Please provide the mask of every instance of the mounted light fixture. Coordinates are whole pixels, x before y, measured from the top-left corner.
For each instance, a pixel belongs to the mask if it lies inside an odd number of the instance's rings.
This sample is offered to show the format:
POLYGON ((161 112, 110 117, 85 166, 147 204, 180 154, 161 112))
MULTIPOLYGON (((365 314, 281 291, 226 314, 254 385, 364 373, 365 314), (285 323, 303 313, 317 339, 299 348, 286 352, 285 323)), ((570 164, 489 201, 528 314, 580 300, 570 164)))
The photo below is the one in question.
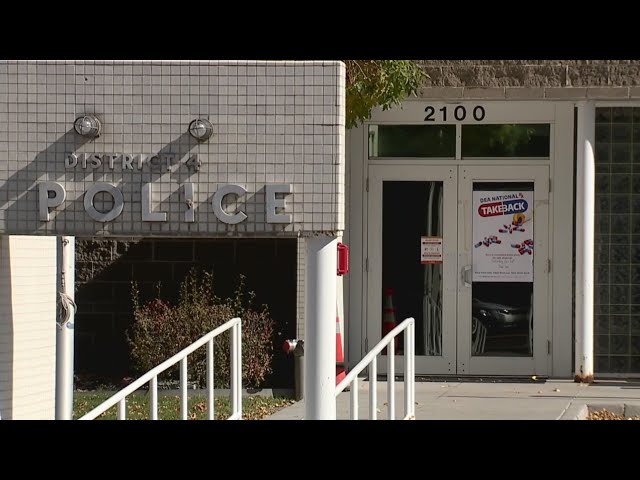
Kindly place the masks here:
POLYGON ((91 138, 95 138, 99 136, 101 128, 101 124, 97 117, 93 115, 84 115, 77 118, 74 123, 74 130, 80 135, 91 138))
POLYGON ((193 120, 189 125, 189 133, 200 142, 208 140, 211 136, 213 132, 213 127, 211 123, 206 119, 198 118, 200 119, 193 120))

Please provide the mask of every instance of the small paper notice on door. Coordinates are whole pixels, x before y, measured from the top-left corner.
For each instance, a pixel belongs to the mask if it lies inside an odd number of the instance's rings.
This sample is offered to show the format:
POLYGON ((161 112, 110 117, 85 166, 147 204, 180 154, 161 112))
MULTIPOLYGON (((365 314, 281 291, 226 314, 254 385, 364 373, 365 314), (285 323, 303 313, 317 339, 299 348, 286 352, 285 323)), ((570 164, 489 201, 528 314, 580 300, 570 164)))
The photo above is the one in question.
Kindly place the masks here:
POLYGON ((422 236, 421 239, 421 264, 439 264, 443 263, 443 258, 442 237, 422 236))

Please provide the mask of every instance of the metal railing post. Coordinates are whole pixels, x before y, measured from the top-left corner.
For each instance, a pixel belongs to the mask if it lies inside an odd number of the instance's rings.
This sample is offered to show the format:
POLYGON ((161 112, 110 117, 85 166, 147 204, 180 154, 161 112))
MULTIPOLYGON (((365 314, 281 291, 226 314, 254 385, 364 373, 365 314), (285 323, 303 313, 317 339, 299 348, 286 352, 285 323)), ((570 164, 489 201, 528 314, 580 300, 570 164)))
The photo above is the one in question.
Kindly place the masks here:
POLYGON ((230 367, 231 377, 230 381, 231 409, 232 416, 235 416, 239 410, 238 405, 238 332, 237 325, 234 325, 231 332, 230 353, 230 359, 231 363, 230 367))
POLYGON ((214 391, 214 342, 213 338, 207 342, 207 416, 208 420, 214 420, 215 416, 214 391))
POLYGON ((157 405, 158 397, 157 399, 158 394, 157 389, 157 375, 152 377, 149 384, 149 393, 150 397, 149 404, 149 420, 158 420, 158 412, 157 405))
POLYGON ((415 322, 409 325, 410 342, 410 353, 408 357, 408 360, 410 367, 409 379, 410 378, 409 390, 411 393, 411 399, 410 403, 411 407, 411 413, 415 418, 415 322))
POLYGON ((375 356, 372 361, 370 365, 369 394, 369 416, 370 420, 377 420, 377 356, 375 356))
POLYGON ((350 399, 351 397, 350 415, 351 420, 358 420, 358 381, 357 376, 353 381, 351 388, 351 392, 350 399))
POLYGON ((388 369, 387 373, 388 389, 387 393, 388 411, 388 420, 395 420, 395 389, 394 385, 395 377, 395 337, 389 344, 387 350, 387 355, 388 369))
POLYGON ((410 333, 411 325, 405 330, 404 341, 404 350, 405 354, 404 371, 404 416, 409 415, 411 406, 410 377, 410 360, 409 358, 411 353, 410 338, 410 333))
POLYGON ((237 350, 237 373, 238 377, 236 385, 237 389, 237 409, 238 419, 242 419, 242 331, 241 324, 239 321, 237 324, 237 339, 238 343, 237 350))
POLYGON ((117 420, 126 420, 126 397, 124 398, 118 402, 117 407, 117 420))
POLYGON ((405 373, 404 377, 405 396, 404 394, 405 402, 404 410, 405 418, 408 417, 414 416, 415 394, 414 395, 415 381, 415 375, 414 364, 415 358, 414 354, 415 344, 414 323, 408 326, 405 332, 405 373))
POLYGON ((181 420, 186 420, 188 411, 187 386, 188 370, 187 357, 184 357, 180 362, 180 399, 181 403, 180 408, 180 412, 181 420))

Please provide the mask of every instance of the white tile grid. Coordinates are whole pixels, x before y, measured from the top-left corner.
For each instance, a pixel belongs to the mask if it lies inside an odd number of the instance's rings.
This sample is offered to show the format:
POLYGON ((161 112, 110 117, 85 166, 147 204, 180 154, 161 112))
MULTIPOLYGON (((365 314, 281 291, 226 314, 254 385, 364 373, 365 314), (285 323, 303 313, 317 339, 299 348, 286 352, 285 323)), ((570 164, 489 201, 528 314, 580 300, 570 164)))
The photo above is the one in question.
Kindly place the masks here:
POLYGON ((21 63, 0 62, 0 101, 0 132, 0 178, 8 181, 0 191, 4 224, 0 224, 0 232, 25 233, 35 232, 89 234, 165 234, 177 226, 179 232, 200 235, 238 234, 294 234, 298 231, 334 231, 344 224, 338 203, 344 160, 335 162, 345 136, 335 137, 344 122, 339 78, 334 77, 343 65, 304 62, 280 64, 272 62, 137 62, 84 62, 30 62, 25 69, 21 63), (173 153, 184 159, 196 152, 204 162, 199 172, 189 172, 183 165, 171 173, 172 181, 159 186, 162 197, 171 199, 161 207, 170 216, 167 224, 141 224, 140 183, 154 178, 148 170, 134 172, 102 168, 63 170, 64 153, 72 151, 79 153, 173 153), (124 214, 109 224, 99 224, 86 215, 82 206, 83 191, 94 181, 113 181, 126 193, 124 214), (228 226, 217 220, 210 206, 212 196, 219 185, 238 182, 250 192, 239 204, 250 218, 238 226, 228 226), (37 219, 35 190, 35 179, 65 180, 67 191, 66 209, 53 212, 55 220, 45 225, 37 219), (292 225, 269 225, 264 223, 264 183, 293 183, 294 195, 287 197, 287 212, 293 216, 292 225), (85 143, 71 130, 74 118, 84 112, 97 114, 103 121, 103 136, 85 143), (213 139, 200 145, 184 132, 190 120, 199 116, 208 117, 215 126, 213 139), (196 183, 196 223, 183 223, 183 197, 178 185, 190 179, 196 183), (302 192, 324 194, 307 202, 302 192), (300 163, 314 170, 299 169, 300 163), (17 171, 26 162, 28 167, 17 171))

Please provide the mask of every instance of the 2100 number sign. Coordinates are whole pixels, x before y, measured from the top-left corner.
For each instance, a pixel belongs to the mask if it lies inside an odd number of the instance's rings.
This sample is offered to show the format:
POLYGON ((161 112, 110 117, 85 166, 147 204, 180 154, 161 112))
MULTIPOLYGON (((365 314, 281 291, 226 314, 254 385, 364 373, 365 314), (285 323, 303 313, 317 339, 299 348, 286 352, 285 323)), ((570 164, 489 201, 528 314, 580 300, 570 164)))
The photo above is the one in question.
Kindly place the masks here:
MULTIPOLYGON (((439 113, 440 120, 444 122, 452 119, 449 118, 449 114, 452 110, 453 119, 457 121, 464 121, 467 117, 467 107, 460 105, 453 108, 445 106, 437 110, 432 106, 427 106, 425 110, 426 115, 423 121, 436 122, 437 111, 439 113)), ((472 109, 470 118, 478 122, 484 120, 486 114, 484 106, 477 106, 472 109)))

